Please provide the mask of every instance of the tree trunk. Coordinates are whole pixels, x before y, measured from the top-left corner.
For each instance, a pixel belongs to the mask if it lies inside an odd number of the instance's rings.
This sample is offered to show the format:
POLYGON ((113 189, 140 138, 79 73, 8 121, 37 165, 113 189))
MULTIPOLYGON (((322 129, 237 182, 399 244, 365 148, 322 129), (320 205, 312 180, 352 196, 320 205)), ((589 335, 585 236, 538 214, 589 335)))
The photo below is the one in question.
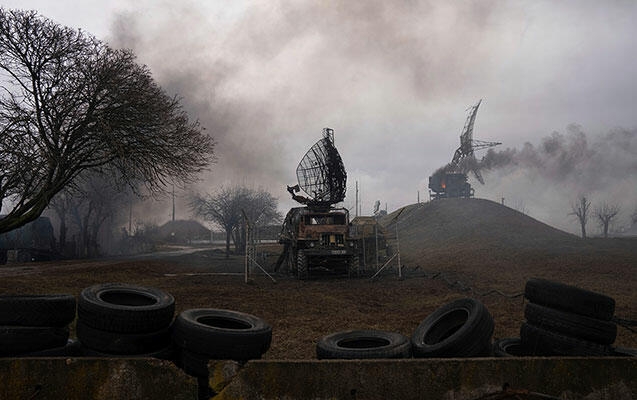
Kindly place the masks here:
POLYGON ((230 252, 231 231, 231 229, 226 228, 226 258, 229 258, 230 252))
POLYGON ((585 223, 581 223, 581 228, 582 238, 585 239, 586 239, 586 234, 585 223))
POLYGON ((59 238, 59 247, 58 251, 62 254, 65 254, 66 246, 66 237, 67 229, 65 219, 66 219, 64 214, 63 216, 60 216, 59 238))

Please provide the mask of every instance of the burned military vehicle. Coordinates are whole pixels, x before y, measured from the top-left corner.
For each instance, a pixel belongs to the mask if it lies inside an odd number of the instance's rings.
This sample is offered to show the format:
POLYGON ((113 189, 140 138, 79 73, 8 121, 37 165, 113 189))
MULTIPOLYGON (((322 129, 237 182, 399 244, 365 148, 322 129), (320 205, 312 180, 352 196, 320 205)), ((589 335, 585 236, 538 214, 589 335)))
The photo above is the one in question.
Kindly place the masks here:
POLYGON ((285 246, 277 263, 276 270, 284 265, 288 272, 295 274, 300 279, 306 279, 313 275, 334 274, 350 274, 358 265, 355 241, 350 238, 349 212, 343 208, 335 208, 334 205, 344 200, 346 188, 346 172, 341 158, 334 145, 334 131, 327 127, 323 131, 323 138, 313 145, 300 162, 297 168, 298 185, 287 188, 293 199, 305 206, 292 208, 286 215, 278 241, 285 246), (302 191, 308 196, 297 194, 302 191))

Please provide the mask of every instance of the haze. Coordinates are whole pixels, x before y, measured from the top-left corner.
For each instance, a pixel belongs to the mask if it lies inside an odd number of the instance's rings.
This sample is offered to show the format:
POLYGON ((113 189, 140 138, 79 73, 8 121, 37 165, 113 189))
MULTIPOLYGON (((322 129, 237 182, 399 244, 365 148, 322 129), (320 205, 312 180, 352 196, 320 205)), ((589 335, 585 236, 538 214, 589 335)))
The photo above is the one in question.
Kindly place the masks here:
MULTIPOLYGON (((427 179, 437 168, 450 161, 457 146, 468 107, 483 99, 476 121, 474 137, 504 143, 495 150, 517 156, 484 172, 486 186, 472 180, 478 197, 502 201, 558 228, 577 233, 578 224, 567 216, 571 201, 583 193, 595 202, 612 201, 621 204, 624 213, 617 223, 624 224, 637 205, 637 82, 633 77, 637 66, 637 3, 630 1, 455 1, 235 1, 231 2, 183 1, 60 1, 0 0, 0 6, 36 10, 57 22, 88 31, 115 47, 131 47, 167 92, 181 96, 188 111, 217 139, 218 162, 193 190, 211 192, 221 185, 241 184, 266 188, 279 198, 282 212, 294 205, 284 187, 296 183, 295 168, 303 155, 320 137, 322 127, 334 128, 336 143, 348 173, 348 193, 345 206, 354 207, 354 181, 360 181, 363 214, 370 214, 377 199, 391 211, 407 204, 428 200, 427 179), (533 150, 539 159, 566 167, 544 168, 518 159, 524 148, 533 150), (558 142, 561 154, 544 151, 551 140, 558 142)), ((164 203, 142 206, 159 224, 168 220, 170 206, 164 203)), ((189 218, 189 209, 179 206, 177 218, 189 218)))

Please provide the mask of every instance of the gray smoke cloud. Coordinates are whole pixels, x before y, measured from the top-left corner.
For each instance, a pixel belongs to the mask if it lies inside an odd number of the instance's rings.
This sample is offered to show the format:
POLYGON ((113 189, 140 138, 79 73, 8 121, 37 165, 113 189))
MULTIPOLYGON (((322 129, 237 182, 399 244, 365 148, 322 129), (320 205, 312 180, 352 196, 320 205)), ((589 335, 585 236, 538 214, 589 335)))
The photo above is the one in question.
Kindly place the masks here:
MULTIPOLYGON (((283 210, 293 205, 284 186, 296 183, 295 168, 301 157, 320 136, 322 127, 335 128, 336 142, 349 176, 346 207, 353 207, 355 180, 359 181, 364 213, 370 213, 377 198, 391 210, 416 201, 417 190, 426 199, 428 175, 452 158, 464 119, 462 109, 484 97, 476 126, 476 137, 515 146, 575 120, 594 131, 607 131, 610 126, 634 126, 634 95, 637 85, 631 77, 637 65, 632 17, 637 12, 637 4, 623 1, 538 2, 534 4, 499 0, 447 2, 429 1, 239 1, 217 7, 199 0, 142 2, 143 7, 120 13, 113 21, 112 33, 105 39, 115 47, 131 47, 167 92, 180 95, 186 108, 217 139, 218 162, 193 190, 212 192, 221 185, 238 184, 266 188, 279 198, 283 210)), ((531 182, 551 176, 563 176, 573 163, 579 167, 585 162, 576 156, 557 157, 545 171, 512 163, 496 167, 495 158, 507 156, 506 151, 490 155, 494 163, 486 186, 475 185, 478 197, 520 197, 534 215, 545 219, 563 212, 565 195, 559 198, 555 193, 585 190, 588 183, 606 180, 601 171, 616 173, 612 168, 590 166, 597 178, 576 178, 576 183, 545 191, 537 202, 527 195, 541 190, 517 183, 509 169, 531 182)), ((528 153, 551 154, 551 146, 571 146, 571 133, 544 141, 528 153)), ((169 215, 167 204, 139 207, 156 213, 160 221, 169 215)), ((526 146, 508 155, 522 160, 526 146)), ((182 198, 177 217, 188 217, 182 198)))
MULTIPOLYGON (((615 220, 615 229, 630 226, 630 216, 637 206, 637 130, 614 129, 606 134, 589 137, 579 125, 571 124, 566 128, 565 133, 555 132, 541 139, 538 144, 525 143, 520 149, 510 148, 500 151, 491 148, 482 159, 480 165, 487 181, 484 187, 475 187, 481 192, 490 193, 490 197, 497 201, 499 197, 504 197, 508 205, 520 208, 545 222, 569 231, 576 232, 577 223, 567 215, 570 211, 570 204, 583 195, 589 198, 595 206, 603 202, 619 205, 624 212, 615 220)), ((589 226, 590 232, 596 232, 596 221, 592 219, 589 226)))

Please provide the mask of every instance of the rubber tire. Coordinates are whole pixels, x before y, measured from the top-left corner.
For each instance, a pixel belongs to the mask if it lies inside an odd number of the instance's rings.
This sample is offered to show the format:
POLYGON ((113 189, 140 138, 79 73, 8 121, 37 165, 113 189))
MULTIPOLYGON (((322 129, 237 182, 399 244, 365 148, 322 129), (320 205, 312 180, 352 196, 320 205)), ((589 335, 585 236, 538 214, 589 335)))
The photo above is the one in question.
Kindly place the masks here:
POLYGON ((557 282, 536 278, 527 281, 525 288, 525 297, 531 302, 548 307, 589 317, 607 321, 612 319, 615 309, 615 300, 608 296, 576 287, 557 282))
POLYGON ((613 322, 596 319, 572 313, 546 307, 533 303, 527 303, 525 310, 525 317, 528 323, 540 328, 573 337, 601 344, 608 345, 614 343, 617 335, 617 326, 613 322))
POLYGON ((502 338, 494 341, 493 346, 493 353, 495 357, 523 357, 529 355, 520 338, 502 338))
POLYGON ((154 332, 164 329, 171 324, 174 314, 175 305, 173 296, 159 289, 116 283, 106 283, 85 288, 80 295, 78 303, 78 319, 90 327, 105 331, 125 333, 137 333, 154 332), (125 296, 125 301, 119 301, 128 304, 118 304, 105 297, 113 297, 115 296, 125 296))
POLYGON ((520 336, 523 344, 528 350, 530 354, 544 356, 607 356, 612 354, 612 348, 607 346, 545 330, 527 323, 523 323, 520 330, 520 336))
POLYGON ((421 322, 412 335, 412 350, 415 357, 441 357, 445 358, 458 357, 476 357, 489 355, 494 327, 493 318, 484 305, 476 299, 466 298, 454 301, 439 308, 421 322))
POLYGON ((335 333, 325 336, 317 343, 316 352, 318 359, 385 359, 408 358, 411 356, 411 342, 407 337, 398 333, 374 330, 355 330, 335 333), (351 343, 351 347, 346 345, 351 343))
POLYGON ((193 352, 186 349, 181 349, 179 353, 179 367, 187 374, 194 377, 208 377, 209 375, 208 364, 210 357, 206 355, 193 352))
POLYGON ((299 250, 297 253, 297 276, 299 280, 305 280, 309 278, 308 259, 303 250, 299 250))
POLYGON ((172 344, 170 345, 159 349, 152 352, 140 354, 114 354, 102 352, 86 347, 81 347, 81 355, 84 357, 109 358, 153 358, 170 361, 174 361, 177 353, 175 348, 172 344))
POLYGON ((29 327, 7 326, 0 326, 0 356, 11 356, 64 346, 68 342, 69 330, 67 327, 29 327))
POLYGON ((210 309, 193 309, 182 312, 176 319, 174 325, 173 341, 180 347, 195 353, 206 355, 213 359, 230 359, 240 361, 260 358, 269 348, 272 336, 272 328, 264 320, 252 315, 230 310, 210 309))
POLYGON ((47 349, 42 350, 28 353, 20 354, 19 357, 36 357, 40 358, 45 357, 47 358, 52 357, 74 357, 82 355, 82 349, 81 344, 77 341, 72 339, 68 339, 66 345, 64 346, 47 349))
POLYGON ((154 332, 130 333, 112 332, 96 329, 85 324, 78 320, 76 328, 77 337, 83 346, 102 353, 130 355, 150 353, 170 345, 171 341, 171 327, 169 326, 154 332))
POLYGON ((0 296, 0 326, 56 327, 63 327, 68 325, 75 319, 76 311, 76 301, 74 296, 66 294, 53 294, 49 295, 4 295, 0 296))
POLYGON ((615 347, 613 347, 611 351, 611 352, 610 356, 627 357, 637 357, 637 348, 615 347))

